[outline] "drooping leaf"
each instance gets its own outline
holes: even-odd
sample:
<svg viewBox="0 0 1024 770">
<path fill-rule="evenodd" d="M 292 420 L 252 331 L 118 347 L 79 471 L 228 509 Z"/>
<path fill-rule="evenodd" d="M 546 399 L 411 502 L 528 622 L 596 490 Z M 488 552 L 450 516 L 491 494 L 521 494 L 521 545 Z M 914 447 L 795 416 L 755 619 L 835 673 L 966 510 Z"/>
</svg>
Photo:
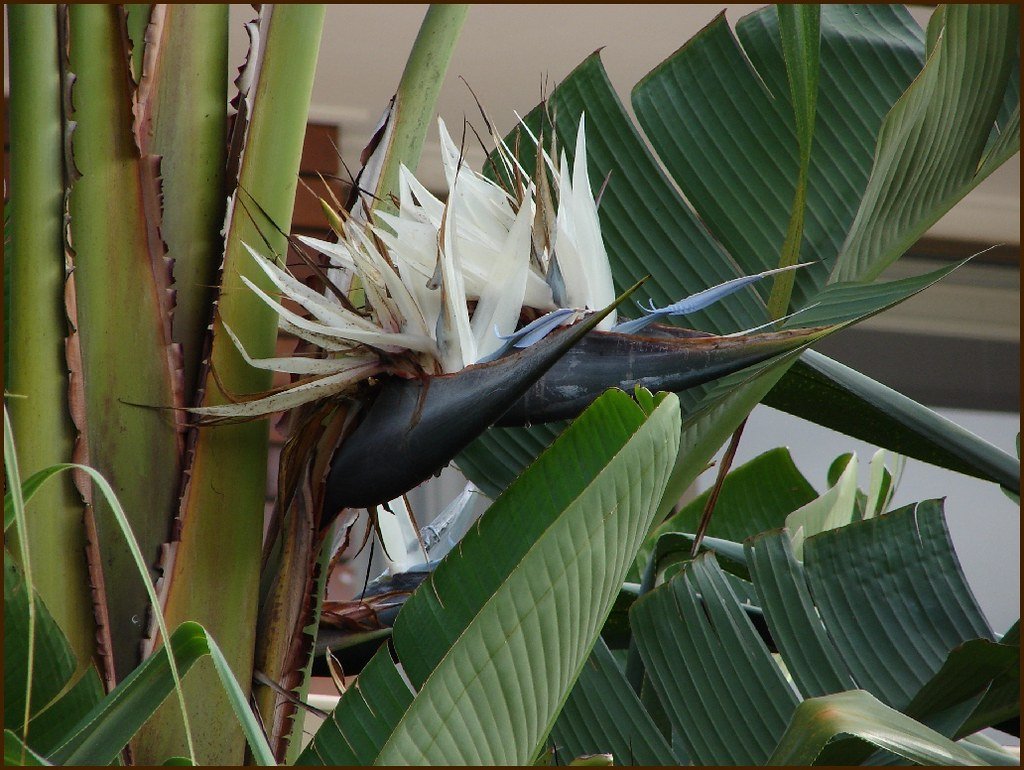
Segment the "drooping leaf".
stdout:
<svg viewBox="0 0 1024 770">
<path fill-rule="evenodd" d="M 753 627 L 743 621 L 738 601 L 710 554 L 689 562 L 674 579 L 637 601 L 631 612 L 632 628 L 661 706 L 698 763 L 810 761 L 817 759 L 826 764 L 861 763 L 880 748 L 914 760 L 926 755 L 906 751 L 935 752 L 930 756 L 967 756 L 949 740 L 989 724 L 999 716 L 991 711 L 987 720 L 969 721 L 991 684 L 1010 672 L 1017 657 L 1011 633 L 1005 645 L 993 641 L 968 590 L 950 545 L 939 505 L 927 502 L 810 537 L 805 567 L 796 560 L 786 531 L 768 531 L 747 542 L 747 557 L 755 589 L 793 685 L 778 686 L 783 671 L 768 655 Z M 826 702 L 845 703 L 848 697 L 867 708 L 844 729 L 812 728 L 818 718 L 829 718 Z M 737 737 L 722 713 L 743 713 L 749 730 Z M 810 695 L 790 718 L 779 718 L 779 709 Z M 834 735 L 845 732 L 858 737 L 828 743 Z M 1019 702 L 1011 706 L 1006 692 L 997 699 L 1019 713 Z M 849 693 L 866 682 L 871 690 L 852 697 Z M 879 733 L 889 719 L 893 729 L 887 736 Z M 849 567 L 838 568 L 839 559 L 849 559 Z M 843 717 L 842 707 L 830 716 Z"/>
<path fill-rule="evenodd" d="M 864 690 L 851 691 L 805 700 L 796 710 L 790 725 L 766 764 L 788 766 L 813 764 L 829 741 L 838 735 L 854 736 L 919 764 L 944 766 L 955 765 L 977 766 L 979 758 L 936 732 L 882 703 Z"/>
<path fill-rule="evenodd" d="M 693 559 L 675 579 L 639 599 L 629 613 L 639 649 L 654 690 L 695 764 L 761 764 L 770 756 L 799 701 L 740 609 L 735 596 L 710 554 Z M 746 714 L 744 730 L 736 730 L 729 714 Z"/>
<path fill-rule="evenodd" d="M 968 587 L 950 544 L 940 501 L 927 501 L 838 530 L 830 530 L 805 542 L 807 582 L 825 626 L 859 686 L 893 707 L 904 708 L 943 664 L 950 650 L 973 637 L 993 640 L 993 634 Z M 912 596 L 916 600 L 908 606 L 877 600 L 886 596 Z M 869 572 L 862 567 L 866 564 L 877 566 Z"/>
<path fill-rule="evenodd" d="M 807 351 L 765 398 L 765 404 L 875 445 L 882 446 L 904 455 L 976 477 L 992 480 L 1011 490 L 1019 490 L 1020 469 L 1019 460 L 928 408 L 872 379 L 815 351 Z"/>
<path fill-rule="evenodd" d="M 594 643 L 636 548 L 650 524 L 677 449 L 678 417 L 676 398 L 662 397 L 649 416 L 624 393 L 613 391 L 600 398 L 487 513 L 406 604 L 394 630 L 395 648 L 415 694 L 402 682 L 386 649 L 381 649 L 316 736 L 299 762 L 332 764 L 422 762 L 525 763 L 537 754 Z M 474 730 L 474 740 L 466 740 L 465 729 Z"/>
<path fill-rule="evenodd" d="M 618 765 L 665 765 L 686 764 L 686 757 L 675 753 L 642 706 L 604 642 L 599 639 L 559 715 L 551 734 L 557 757 L 562 760 L 586 754 L 611 753 Z"/>
</svg>

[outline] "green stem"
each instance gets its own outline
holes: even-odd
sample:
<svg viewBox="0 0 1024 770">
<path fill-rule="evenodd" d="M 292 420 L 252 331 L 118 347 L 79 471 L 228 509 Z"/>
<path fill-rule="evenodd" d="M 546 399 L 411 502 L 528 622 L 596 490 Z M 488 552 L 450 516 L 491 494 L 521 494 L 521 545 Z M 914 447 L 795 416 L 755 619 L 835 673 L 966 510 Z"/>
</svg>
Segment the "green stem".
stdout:
<svg viewBox="0 0 1024 770">
<path fill-rule="evenodd" d="M 12 365 L 6 389 L 25 398 L 10 398 L 9 410 L 23 468 L 29 473 L 71 459 L 73 433 L 66 405 L 68 387 L 64 347 L 67 325 L 63 301 L 65 269 L 63 241 L 63 149 L 56 7 L 52 5 L 10 5 L 10 165 L 12 204 L 10 212 L 10 352 Z M 33 553 L 43 564 L 60 564 L 60 569 L 45 569 L 35 576 L 35 588 L 67 637 L 81 665 L 89 663 L 95 648 L 95 632 L 83 546 L 82 506 L 68 477 L 40 492 L 29 509 L 28 540 Z"/>
<path fill-rule="evenodd" d="M 418 165 L 425 137 L 434 116 L 437 98 L 444 80 L 453 52 L 469 9 L 469 5 L 447 4 L 432 4 L 425 16 L 407 62 L 396 95 L 395 114 L 392 118 L 396 123 L 376 191 L 378 210 L 395 212 L 389 196 L 397 190 L 399 166 L 403 164 L 414 171 Z"/>
</svg>

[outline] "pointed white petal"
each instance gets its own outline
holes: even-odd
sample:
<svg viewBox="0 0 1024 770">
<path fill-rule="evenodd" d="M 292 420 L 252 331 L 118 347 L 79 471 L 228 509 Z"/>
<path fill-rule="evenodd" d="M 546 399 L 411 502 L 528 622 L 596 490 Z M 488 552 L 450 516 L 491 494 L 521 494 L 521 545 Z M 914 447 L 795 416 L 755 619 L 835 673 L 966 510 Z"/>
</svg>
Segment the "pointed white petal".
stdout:
<svg viewBox="0 0 1024 770">
<path fill-rule="evenodd" d="M 434 353 L 436 349 L 432 339 L 405 334 L 384 332 L 374 326 L 371 330 L 354 326 L 330 326 L 305 319 L 286 308 L 263 292 L 260 288 L 243 276 L 241 280 L 285 321 L 292 327 L 342 345 L 347 342 L 355 342 L 379 349 L 386 352 L 400 352 L 404 350 L 412 350 L 429 353 Z M 324 347 L 321 343 L 300 334 L 305 339 Z"/>
<path fill-rule="evenodd" d="M 379 363 L 369 364 L 315 380 L 289 389 L 282 392 L 251 401 L 204 407 L 198 407 L 187 409 L 191 413 L 207 417 L 234 418 L 259 417 L 294 408 L 303 404 L 336 394 L 353 384 L 379 371 Z"/>
<path fill-rule="evenodd" d="M 368 365 L 378 360 L 376 356 L 357 355 L 334 358 L 280 357 L 257 359 L 252 358 L 247 352 L 238 338 L 228 325 L 224 324 L 224 329 L 246 362 L 254 368 L 293 374 L 334 374 Z"/>
<path fill-rule="evenodd" d="M 442 367 L 448 372 L 458 371 L 476 360 L 475 343 L 469 323 L 466 294 L 461 266 L 459 243 L 455 235 L 458 225 L 458 207 L 454 197 L 448 201 L 444 226 L 444 237 L 439 245 L 439 258 L 441 269 L 442 314 L 438 325 L 437 342 L 441 352 Z"/>
<path fill-rule="evenodd" d="M 522 308 L 530 264 L 531 232 L 533 214 L 531 206 L 524 203 L 507 237 L 505 245 L 492 267 L 488 282 L 483 291 L 472 318 L 472 329 L 476 341 L 478 356 L 483 357 L 497 350 L 503 343 L 494 331 L 507 335 L 514 331 Z"/>
</svg>

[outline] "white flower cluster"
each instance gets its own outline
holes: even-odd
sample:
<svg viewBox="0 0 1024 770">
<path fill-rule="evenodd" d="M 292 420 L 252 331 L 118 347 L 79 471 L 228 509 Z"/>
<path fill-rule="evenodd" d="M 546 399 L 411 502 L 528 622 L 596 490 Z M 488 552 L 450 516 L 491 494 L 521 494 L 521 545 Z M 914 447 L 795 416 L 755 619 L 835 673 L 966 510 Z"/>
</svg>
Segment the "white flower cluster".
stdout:
<svg viewBox="0 0 1024 770">
<path fill-rule="evenodd" d="M 509 177 L 520 181 L 513 193 L 468 167 L 442 120 L 438 120 L 448 195 L 444 202 L 431 194 L 404 165 L 399 171 L 398 214 L 378 213 L 374 224 L 345 219 L 337 244 L 301 236 L 302 243 L 323 253 L 346 278 L 347 303 L 332 292 L 316 293 L 273 261 L 246 247 L 281 295 L 305 309 L 306 316 L 294 312 L 244 277 L 245 284 L 279 316 L 279 329 L 323 350 L 327 356 L 251 359 L 229 328 L 228 332 L 251 366 L 307 376 L 280 392 L 250 401 L 192 410 L 211 419 L 260 416 L 340 393 L 369 377 L 386 372 L 414 374 L 410 360 L 427 372 L 454 372 L 503 352 L 526 307 L 540 314 L 564 308 L 544 328 L 575 321 L 585 311 L 603 308 L 615 300 L 612 278 L 587 169 L 585 124 L 581 117 L 576 140 L 574 164 L 571 168 L 563 151 L 557 163 L 538 145 L 538 167 L 549 170 L 555 185 L 542 181 L 544 195 L 499 138 L 497 155 Z M 598 328 L 610 329 L 616 321 L 613 312 Z M 394 362 L 405 357 L 406 367 Z"/>
</svg>

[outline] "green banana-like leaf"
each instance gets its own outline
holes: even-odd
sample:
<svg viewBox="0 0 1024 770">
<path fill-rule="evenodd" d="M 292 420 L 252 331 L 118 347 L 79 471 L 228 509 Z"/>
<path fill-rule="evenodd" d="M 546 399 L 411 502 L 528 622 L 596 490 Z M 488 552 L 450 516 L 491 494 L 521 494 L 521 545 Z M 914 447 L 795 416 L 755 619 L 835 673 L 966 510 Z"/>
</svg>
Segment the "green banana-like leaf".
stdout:
<svg viewBox="0 0 1024 770">
<path fill-rule="evenodd" d="M 721 16 L 639 83 L 633 93 L 633 108 L 659 159 L 653 158 L 613 91 L 597 55 L 590 57 L 559 85 L 549 102 L 560 144 L 568 150 L 581 114 L 587 112 L 590 178 L 610 178 L 599 212 L 616 282 L 625 286 L 646 272 L 653 276 L 644 289 L 657 306 L 724 280 L 774 267 L 786 232 L 798 174 L 798 145 L 775 9 L 769 8 L 740 20 L 735 35 Z M 817 299 L 860 207 L 872 170 L 876 141 L 884 118 L 923 68 L 924 36 L 904 8 L 893 6 L 824 6 L 821 12 L 819 93 L 815 135 L 809 170 L 802 259 L 819 263 L 796 274 L 792 305 L 806 308 Z M 903 452 L 907 444 L 925 459 L 964 468 L 1013 488 L 1013 472 L 991 473 L 992 466 L 1007 465 L 996 449 L 956 431 L 944 432 L 938 419 L 921 417 L 925 407 L 898 411 L 885 421 L 860 424 L 859 437 Z M 531 434 L 492 431 L 459 459 L 459 464 L 486 492 L 500 489 L 558 430 L 534 428 Z M 722 334 L 762 323 L 767 315 L 761 297 L 753 286 L 685 320 L 686 324 Z M 832 427 L 851 428 L 853 409 L 878 413 L 879 394 L 842 394 L 828 411 L 788 390 L 788 409 Z M 926 228 L 940 203 L 927 204 L 928 193 L 915 189 L 911 206 L 920 214 L 906 228 Z M 979 85 L 943 69 L 947 90 L 965 93 Z M 998 143 L 1012 132 L 1013 109 L 995 103 L 988 121 L 1008 112 Z M 1011 20 L 995 13 L 985 33 L 1001 41 Z M 686 414 L 704 391 L 698 387 L 680 399 Z M 1004 98 L 1005 80 L 994 79 L 982 86 Z M 538 109 L 526 121 L 538 130 L 545 118 Z M 947 31 L 962 41 L 967 29 L 958 23 Z M 1000 44 L 1005 69 L 1015 53 Z M 933 432 L 917 437 L 919 422 L 929 422 Z M 672 186 L 677 184 L 695 208 L 691 211 Z M 979 29 L 970 45 L 985 46 Z M 984 15 L 990 12 L 972 7 L 963 13 Z M 919 154 L 928 155 L 930 146 L 922 142 Z M 658 159 L 673 177 L 669 180 L 659 166 Z M 845 380 L 830 384 L 845 391 Z"/>
<path fill-rule="evenodd" d="M 962 6 L 948 5 L 941 16 L 942 26 L 924 69 L 886 117 L 880 131 L 872 172 L 857 214 L 833 268 L 834 280 L 870 279 L 880 274 L 949 209 L 1002 163 L 1019 150 L 1019 127 L 1004 132 L 987 157 L 984 152 L 1003 102 L 1017 48 L 1019 8 L 1009 5 Z M 915 147 L 928 147 L 928 153 L 913 153 Z"/>
<path fill-rule="evenodd" d="M 673 731 L 678 731 L 695 764 L 761 764 L 770 756 L 799 701 L 740 609 L 739 603 L 711 555 L 696 558 L 671 582 L 639 599 L 630 612 L 635 637 L 651 683 L 671 722 Z M 746 729 L 738 730 L 728 714 L 744 714 Z"/>
<path fill-rule="evenodd" d="M 996 642 L 967 587 L 949 541 L 940 502 L 928 501 L 810 537 L 805 543 L 805 563 L 796 560 L 787 530 L 768 531 L 746 541 L 747 561 L 756 595 L 787 674 L 775 663 L 711 554 L 705 554 L 686 564 L 678 576 L 637 600 L 630 611 L 631 627 L 659 706 L 693 762 L 700 764 L 762 763 L 796 757 L 800 749 L 828 764 L 862 763 L 880 748 L 920 762 L 906 751 L 933 751 L 966 758 L 951 740 L 1019 714 L 1019 682 L 1010 682 L 1019 649 L 1012 631 Z M 821 738 L 803 722 L 817 712 L 816 699 L 859 690 L 860 704 L 871 704 L 857 737 L 826 744 L 840 729 Z M 875 733 L 884 714 L 892 718 L 897 744 L 887 744 Z M 744 713 L 747 730 L 737 731 L 724 714 Z M 980 707 L 997 687 L 1001 689 L 988 708 Z M 880 597 L 903 596 L 897 604 Z"/>
<path fill-rule="evenodd" d="M 829 741 L 838 735 L 854 736 L 918 764 L 947 766 L 952 765 L 976 766 L 983 763 L 971 752 L 907 716 L 885 705 L 863 690 L 850 691 L 806 700 L 797 708 L 789 727 L 766 764 L 774 766 L 800 766 L 813 764 Z"/>
<path fill-rule="evenodd" d="M 1020 644 L 1020 619 L 1000 638 L 999 643 L 1016 649 L 1018 653 L 1015 663 L 1006 671 L 995 679 L 990 689 L 961 728 L 961 734 L 970 734 L 988 725 L 994 725 L 1005 732 L 1020 737 L 1020 660 L 1019 656 Z"/>
<path fill-rule="evenodd" d="M 583 755 L 610 753 L 620 765 L 679 765 L 687 763 L 686 756 L 675 752 L 642 706 L 604 642 L 599 638 L 550 734 L 556 757 L 563 764 L 569 759 Z"/>
<path fill-rule="evenodd" d="M 300 758 L 300 764 L 418 763 L 523 764 L 538 755 L 561 707 L 590 652 L 635 551 L 650 526 L 676 453 L 680 427 L 676 397 L 660 396 L 649 415 L 621 391 L 612 391 L 599 398 L 495 504 L 406 604 L 394 628 L 394 644 L 409 684 L 402 681 L 386 647 L 378 652 Z"/>
<path fill-rule="evenodd" d="M 817 493 L 794 463 L 788 449 L 781 447 L 764 453 L 731 471 L 722 485 L 707 532 L 708 536 L 739 543 L 746 538 L 767 530 L 782 527 L 788 514 L 817 497 Z M 642 572 L 656 541 L 661 535 L 671 532 L 696 533 L 705 505 L 712 491 L 708 490 L 686 505 L 676 514 L 664 522 L 649 536 L 640 550 L 635 565 L 637 579 Z M 772 484 L 763 483 L 766 478 L 772 479 Z"/>
</svg>

